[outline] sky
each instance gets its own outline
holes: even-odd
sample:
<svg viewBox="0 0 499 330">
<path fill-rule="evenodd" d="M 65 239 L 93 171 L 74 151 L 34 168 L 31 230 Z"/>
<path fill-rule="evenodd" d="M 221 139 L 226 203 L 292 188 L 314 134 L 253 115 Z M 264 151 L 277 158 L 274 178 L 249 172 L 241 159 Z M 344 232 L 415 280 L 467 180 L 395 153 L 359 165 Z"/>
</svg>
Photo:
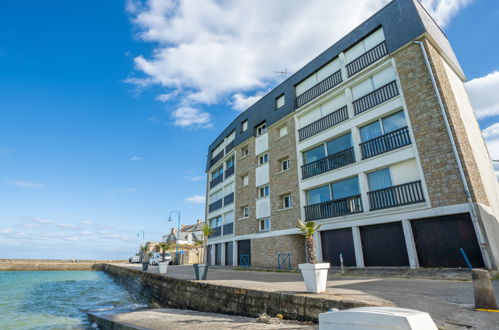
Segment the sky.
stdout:
<svg viewBox="0 0 499 330">
<path fill-rule="evenodd" d="M 140 1 L 54 0 L 50 1 L 21 0 L 3 2 L 0 6 L 0 258 L 122 259 L 134 255 L 145 231 L 145 240 L 157 241 L 177 224 L 179 210 L 181 224 L 189 224 L 204 218 L 205 168 L 208 145 L 228 123 L 260 97 L 284 80 L 283 72 L 293 73 L 386 4 L 387 0 L 357 0 L 354 7 L 349 0 L 317 0 L 306 2 L 295 0 L 200 0 L 194 1 L 146 0 Z M 499 18 L 499 2 L 486 0 L 422 0 L 425 6 L 444 29 L 468 79 L 466 86 L 492 157 L 499 159 Z"/>
</svg>

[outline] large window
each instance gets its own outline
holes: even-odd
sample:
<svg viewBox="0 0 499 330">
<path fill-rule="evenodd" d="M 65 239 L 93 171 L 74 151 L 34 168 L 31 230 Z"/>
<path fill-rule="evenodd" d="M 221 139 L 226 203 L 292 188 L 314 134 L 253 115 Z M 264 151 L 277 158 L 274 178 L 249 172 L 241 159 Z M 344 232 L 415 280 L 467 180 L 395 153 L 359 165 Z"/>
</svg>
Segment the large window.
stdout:
<svg viewBox="0 0 499 330">
<path fill-rule="evenodd" d="M 368 179 L 370 191 L 372 191 L 387 188 L 392 186 L 392 182 L 389 168 L 385 168 L 380 170 L 369 173 L 368 174 Z"/>
<path fill-rule="evenodd" d="M 218 168 L 213 172 L 212 173 L 212 180 L 213 180 L 223 175 L 223 166 L 221 166 Z"/>
<path fill-rule="evenodd" d="M 224 214 L 224 216 L 223 223 L 226 224 L 233 223 L 234 221 L 234 213 L 235 212 L 231 211 Z"/>
<path fill-rule="evenodd" d="M 324 145 L 320 145 L 303 153 L 304 159 L 304 163 L 307 164 L 316 161 L 325 157 L 325 152 Z"/>
<path fill-rule="evenodd" d="M 403 111 L 400 111 L 389 116 L 379 119 L 378 120 L 360 128 L 360 133 L 362 142 L 368 141 L 380 136 L 396 130 L 401 128 L 407 126 L 405 118 Z"/>
<path fill-rule="evenodd" d="M 308 205 L 310 205 L 325 202 L 332 200 L 336 200 L 358 195 L 360 194 L 360 190 L 357 176 L 345 180 L 339 181 L 323 186 L 307 191 L 307 201 Z"/>
<path fill-rule="evenodd" d="M 234 157 L 231 157 L 230 159 L 226 161 L 226 168 L 229 168 L 234 166 Z"/>
<path fill-rule="evenodd" d="M 213 203 L 223 198 L 223 189 L 221 189 L 212 194 L 210 194 L 209 202 L 212 203 Z"/>
<path fill-rule="evenodd" d="M 328 141 L 324 144 L 318 146 L 303 153 L 304 161 L 305 164 L 308 164 L 326 157 L 327 156 L 335 154 L 350 148 L 352 147 L 351 133 L 348 133 Z"/>
<path fill-rule="evenodd" d="M 210 228 L 216 228 L 221 226 L 222 224 L 222 216 L 218 216 L 218 217 L 210 219 Z"/>
</svg>

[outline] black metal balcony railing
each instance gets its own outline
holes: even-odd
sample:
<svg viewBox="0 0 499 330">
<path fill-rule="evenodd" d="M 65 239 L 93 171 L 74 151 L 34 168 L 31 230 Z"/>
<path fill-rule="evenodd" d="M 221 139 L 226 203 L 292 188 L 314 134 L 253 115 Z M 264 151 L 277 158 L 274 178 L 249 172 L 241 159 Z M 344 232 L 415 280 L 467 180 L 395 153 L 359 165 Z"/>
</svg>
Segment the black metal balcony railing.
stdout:
<svg viewBox="0 0 499 330">
<path fill-rule="evenodd" d="M 235 144 L 235 140 L 232 140 L 230 143 L 229 142 L 225 148 L 225 154 L 228 154 L 230 150 L 231 151 L 234 148 Z"/>
<path fill-rule="evenodd" d="M 370 158 L 371 157 L 411 144 L 411 141 L 408 128 L 407 126 L 361 143 L 360 146 L 361 147 L 362 159 Z"/>
<path fill-rule="evenodd" d="M 230 166 L 232 167 L 228 167 L 225 171 L 225 178 L 227 178 L 234 174 L 234 166 Z"/>
<path fill-rule="evenodd" d="M 223 203 L 224 206 L 228 205 L 234 202 L 234 194 L 233 192 L 227 195 L 223 198 L 224 202 Z"/>
<path fill-rule="evenodd" d="M 222 226 L 219 226 L 211 229 L 213 230 L 212 234 L 208 237 L 211 238 L 221 236 L 222 232 Z"/>
<path fill-rule="evenodd" d="M 341 199 L 314 204 L 305 206 L 305 217 L 306 221 L 309 221 L 334 217 L 358 213 L 362 212 L 362 208 L 361 195 L 353 196 Z"/>
<path fill-rule="evenodd" d="M 347 105 L 341 108 L 308 125 L 298 130 L 299 136 L 299 140 L 301 141 L 318 133 L 334 126 L 348 119 L 348 114 Z"/>
<path fill-rule="evenodd" d="M 302 179 L 304 179 L 327 172 L 347 165 L 355 162 L 355 158 L 354 151 L 353 147 L 342 151 L 328 156 L 308 164 L 302 166 Z"/>
<path fill-rule="evenodd" d="M 223 236 L 224 236 L 228 235 L 233 234 L 234 230 L 234 225 L 233 223 L 223 224 Z"/>
<path fill-rule="evenodd" d="M 388 100 L 400 94 L 399 93 L 396 83 L 396 81 L 392 81 L 371 92 L 366 95 L 361 97 L 353 102 L 355 116 L 367 110 Z"/>
<path fill-rule="evenodd" d="M 346 65 L 348 76 L 350 77 L 378 60 L 384 56 L 388 53 L 385 40 L 352 61 Z"/>
<path fill-rule="evenodd" d="M 376 210 L 398 206 L 424 202 L 424 195 L 422 190 L 421 181 L 416 181 L 390 187 L 369 192 L 368 193 L 370 205 L 370 210 Z"/>
<path fill-rule="evenodd" d="M 223 158 L 224 154 L 224 150 L 221 151 L 210 160 L 210 167 L 217 163 L 217 162 Z"/>
<path fill-rule="evenodd" d="M 306 91 L 302 94 L 296 97 L 296 104 L 297 108 L 298 108 L 309 102 L 337 85 L 342 82 L 341 70 L 339 70 L 334 73 L 328 77 L 318 83 Z"/>
<path fill-rule="evenodd" d="M 208 205 L 209 212 L 212 212 L 223 207 L 223 199 L 220 199 L 212 203 Z"/>
<path fill-rule="evenodd" d="M 210 189 L 214 187 L 223 181 L 224 176 L 222 175 L 219 176 L 211 181 L 210 182 Z"/>
</svg>

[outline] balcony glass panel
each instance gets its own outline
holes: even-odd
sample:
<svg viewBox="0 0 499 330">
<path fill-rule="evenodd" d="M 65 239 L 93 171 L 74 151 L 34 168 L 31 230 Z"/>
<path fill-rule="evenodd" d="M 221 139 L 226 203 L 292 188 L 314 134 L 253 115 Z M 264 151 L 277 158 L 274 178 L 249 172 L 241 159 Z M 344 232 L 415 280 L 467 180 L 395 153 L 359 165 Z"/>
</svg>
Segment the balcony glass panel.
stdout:
<svg viewBox="0 0 499 330">
<path fill-rule="evenodd" d="M 233 223 L 223 224 L 223 235 L 229 235 L 233 234 L 234 230 L 234 225 Z"/>
</svg>

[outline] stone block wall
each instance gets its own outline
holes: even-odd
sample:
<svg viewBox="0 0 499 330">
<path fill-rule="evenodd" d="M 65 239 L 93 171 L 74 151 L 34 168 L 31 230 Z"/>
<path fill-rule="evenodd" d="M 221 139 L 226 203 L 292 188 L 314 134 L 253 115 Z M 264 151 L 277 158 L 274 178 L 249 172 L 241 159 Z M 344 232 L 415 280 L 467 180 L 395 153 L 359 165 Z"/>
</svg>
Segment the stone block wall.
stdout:
<svg viewBox="0 0 499 330">
<path fill-rule="evenodd" d="M 255 170 L 256 166 L 255 147 L 255 138 L 253 137 L 240 145 L 236 149 L 236 160 L 235 183 L 235 221 L 235 235 L 244 235 L 254 233 L 258 230 L 258 228 L 255 216 L 256 212 L 255 195 Z M 241 220 L 242 216 L 241 210 L 245 206 L 249 206 L 249 217 Z M 243 186 L 242 178 L 244 175 L 248 175 L 249 181 L 247 186 Z M 242 150 L 248 147 L 249 153 L 247 156 L 243 156 Z"/>
<path fill-rule="evenodd" d="M 270 268 L 277 268 L 278 262 L 278 254 L 290 254 L 291 260 L 291 268 L 298 268 L 298 264 L 305 263 L 305 245 L 304 236 L 300 235 L 285 235 L 283 236 L 277 236 L 253 239 L 251 243 L 251 257 L 252 266 Z"/>
</svg>

